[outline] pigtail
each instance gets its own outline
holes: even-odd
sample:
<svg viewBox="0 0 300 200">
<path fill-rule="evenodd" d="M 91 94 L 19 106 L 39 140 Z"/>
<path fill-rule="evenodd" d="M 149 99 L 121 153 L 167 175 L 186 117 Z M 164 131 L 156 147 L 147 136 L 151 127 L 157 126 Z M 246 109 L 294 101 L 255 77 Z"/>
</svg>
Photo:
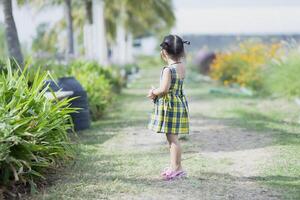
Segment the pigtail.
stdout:
<svg viewBox="0 0 300 200">
<path fill-rule="evenodd" d="M 190 45 L 190 42 L 188 41 L 183 41 L 184 44 Z"/>
<path fill-rule="evenodd" d="M 162 42 L 160 45 L 161 48 L 163 49 L 167 49 L 169 46 L 170 45 L 166 42 Z"/>
</svg>

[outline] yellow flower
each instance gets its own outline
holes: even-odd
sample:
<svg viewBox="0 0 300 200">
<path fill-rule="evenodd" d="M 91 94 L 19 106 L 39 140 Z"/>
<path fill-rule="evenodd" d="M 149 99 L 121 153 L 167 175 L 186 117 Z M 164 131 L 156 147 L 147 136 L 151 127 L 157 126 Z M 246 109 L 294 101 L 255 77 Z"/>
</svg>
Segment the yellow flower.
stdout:
<svg viewBox="0 0 300 200">
<path fill-rule="evenodd" d="M 256 88 L 254 87 L 259 87 L 259 83 L 261 78 L 258 74 L 260 73 L 260 69 L 271 59 L 276 58 L 280 49 L 281 45 L 277 43 L 278 44 L 267 45 L 260 43 L 244 42 L 239 44 L 238 48 L 228 52 L 222 53 L 217 54 L 215 59 L 211 67 L 211 77 L 215 79 L 222 80 L 224 85 L 228 85 L 230 83 L 237 83 L 242 86 Z"/>
</svg>

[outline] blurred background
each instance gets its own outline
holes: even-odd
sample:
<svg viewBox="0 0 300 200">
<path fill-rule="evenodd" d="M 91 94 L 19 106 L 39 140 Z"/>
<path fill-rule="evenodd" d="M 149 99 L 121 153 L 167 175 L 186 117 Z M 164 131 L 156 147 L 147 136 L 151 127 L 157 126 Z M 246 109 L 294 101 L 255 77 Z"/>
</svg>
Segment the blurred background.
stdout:
<svg viewBox="0 0 300 200">
<path fill-rule="evenodd" d="M 153 53 L 153 49 L 156 44 L 153 44 L 153 37 L 160 37 L 169 31 L 175 24 L 175 15 L 173 9 L 173 5 L 171 1 L 120 1 L 114 0 L 110 1 L 94 0 L 73 0 L 69 1 L 59 0 L 48 1 L 38 0 L 29 1 L 25 0 L 18 1 L 12 0 L 12 4 L 14 19 L 20 42 L 23 56 L 44 57 L 54 56 L 59 59 L 68 56 L 79 58 L 92 59 L 96 60 L 102 64 L 115 63 L 122 64 L 132 62 L 134 54 L 134 48 L 136 53 L 142 49 L 141 54 L 146 54 Z M 11 13 L 2 12 L 0 17 L 1 25 L 1 43 L 3 48 L 2 57 L 7 53 L 7 48 L 4 35 L 5 24 L 13 23 L 4 19 Z M 5 4 L 2 4 L 2 10 L 5 11 Z M 14 37 L 12 40 L 17 41 Z"/>
<path fill-rule="evenodd" d="M 191 136 L 181 138 L 192 177 L 185 182 L 188 192 L 183 193 L 171 184 L 168 190 L 175 200 L 180 195 L 193 195 L 189 197 L 183 196 L 179 199 L 193 199 L 207 193 L 211 199 L 274 199 L 287 195 L 281 199 L 300 199 L 300 165 L 299 161 L 300 141 L 299 111 L 300 105 L 300 0 L 211 0 L 207 1 L 201 0 L 0 0 L 0 186 L 0 199 L 6 195 L 10 200 L 25 193 L 38 193 L 37 189 L 48 185 L 41 178 L 49 176 L 47 169 L 58 169 L 71 159 L 77 160 L 65 179 L 60 177 L 55 189 L 41 192 L 52 199 L 76 198 L 87 199 L 108 199 L 112 195 L 118 195 L 113 199 L 133 199 L 122 194 L 142 194 L 150 190 L 149 198 L 166 193 L 154 176 L 167 158 L 164 149 L 156 147 L 162 140 L 154 141 L 144 129 L 153 103 L 146 100 L 146 90 L 153 84 L 159 85 L 159 74 L 163 64 L 159 52 L 160 41 L 167 34 L 176 34 L 192 43 L 186 47 L 187 52 L 185 60 L 188 68 L 186 77 L 187 93 L 191 107 Z M 70 133 L 73 128 L 81 134 L 75 140 Z M 275 186 L 275 190 L 262 188 L 260 184 Z M 237 196 L 229 196 L 232 189 L 237 190 Z M 157 199 L 170 199 L 170 196 L 158 196 Z M 129 142 L 120 144 L 125 135 Z M 106 177 L 94 176 L 103 173 Z M 207 153 L 205 160 L 202 153 Z"/>
<path fill-rule="evenodd" d="M 74 0 L 69 3 L 71 7 L 67 8 L 67 2 L 62 0 L 43 1 L 39 0 L 12 0 L 14 18 L 23 54 L 37 57 L 55 55 L 59 57 L 64 56 L 67 52 L 77 57 L 99 59 L 104 63 L 108 61 L 121 63 L 132 62 L 132 56 L 143 54 L 152 55 L 156 53 L 158 41 L 165 33 L 175 33 L 191 41 L 190 50 L 196 51 L 204 47 L 212 50 L 223 49 L 239 41 L 251 38 L 259 38 L 265 42 L 274 42 L 284 40 L 299 40 L 299 26 L 297 26 L 300 16 L 300 2 L 293 0 L 272 0 L 252 1 L 230 0 L 225 2 L 220 0 L 204 1 L 189 0 L 185 1 L 176 0 L 172 1 L 151 2 L 121 1 L 108 1 Z M 3 11 L 0 16 L 1 28 L 1 57 L 5 56 L 7 49 L 5 44 L 4 27 L 5 23 Z M 99 45 L 93 46 L 92 29 L 99 29 L 96 35 Z M 110 58 L 102 58 L 101 52 L 107 52 L 105 56 Z M 72 17 L 68 19 L 68 12 L 72 13 Z M 122 48 L 128 51 L 122 53 Z M 72 23 L 72 29 L 70 25 L 70 19 Z"/>
</svg>

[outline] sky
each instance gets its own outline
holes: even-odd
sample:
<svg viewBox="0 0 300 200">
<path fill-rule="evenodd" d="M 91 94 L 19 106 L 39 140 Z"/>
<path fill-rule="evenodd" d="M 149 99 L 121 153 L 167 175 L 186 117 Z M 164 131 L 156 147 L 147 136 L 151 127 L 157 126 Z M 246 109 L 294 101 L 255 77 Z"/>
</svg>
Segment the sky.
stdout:
<svg viewBox="0 0 300 200">
<path fill-rule="evenodd" d="M 210 0 L 206 1 L 202 0 L 174 0 L 175 13 L 177 21 L 176 24 L 176 28 L 172 31 L 182 34 L 237 34 L 253 34 L 300 33 L 300 0 Z"/>
<path fill-rule="evenodd" d="M 173 0 L 176 18 L 176 26 L 173 31 L 174 32 L 180 34 L 252 34 L 285 33 L 300 33 L 300 0 Z M 18 8 L 14 0 L 14 15 L 21 42 L 30 42 L 36 33 L 36 28 L 38 24 L 45 22 L 53 23 L 63 17 L 63 8 L 57 8 L 49 10 L 38 11 L 28 6 L 22 8 Z M 0 11 L 0 22 L 3 22 L 3 12 Z"/>
</svg>

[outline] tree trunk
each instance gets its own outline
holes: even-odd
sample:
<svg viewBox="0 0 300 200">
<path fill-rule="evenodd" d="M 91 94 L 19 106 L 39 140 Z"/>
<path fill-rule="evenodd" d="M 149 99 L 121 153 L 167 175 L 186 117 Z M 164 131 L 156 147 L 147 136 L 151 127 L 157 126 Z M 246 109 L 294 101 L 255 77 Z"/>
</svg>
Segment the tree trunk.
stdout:
<svg viewBox="0 0 300 200">
<path fill-rule="evenodd" d="M 129 32 L 127 33 L 126 48 L 125 52 L 126 54 L 126 63 L 133 63 L 133 47 L 132 49 L 133 41 L 133 37 L 131 33 Z"/>
<path fill-rule="evenodd" d="M 83 44 L 84 42 L 84 54 L 87 59 L 92 59 L 93 57 L 93 29 L 92 31 L 93 25 L 93 11 L 92 13 L 93 7 L 92 0 L 86 0 L 84 1 L 85 5 L 85 18 L 86 18 L 83 30 L 84 39 Z"/>
<path fill-rule="evenodd" d="M 68 43 L 68 49 L 67 51 L 69 55 L 73 55 L 74 53 L 74 43 L 73 28 L 73 24 L 72 11 L 71 0 L 64 0 L 65 4 L 66 11 L 67 23 L 67 27 Z"/>
<path fill-rule="evenodd" d="M 21 50 L 20 44 L 16 27 L 13 15 L 12 8 L 12 0 L 2 0 L 3 2 L 3 7 L 5 26 L 6 39 L 8 48 L 9 56 L 14 58 L 18 63 L 18 64 L 22 66 L 23 64 L 23 56 Z"/>
<path fill-rule="evenodd" d="M 126 31 L 123 24 L 120 22 L 119 21 L 117 25 L 116 42 L 114 46 L 113 53 L 113 62 L 122 66 L 122 65 L 126 64 Z"/>
<path fill-rule="evenodd" d="M 85 6 L 86 16 L 88 24 L 93 24 L 93 19 L 92 4 L 92 0 L 85 0 Z"/>
<path fill-rule="evenodd" d="M 125 19 L 126 13 L 125 9 L 125 5 L 123 1 L 122 2 L 120 5 L 120 13 L 119 18 L 117 22 L 116 33 L 116 41 L 113 52 L 113 62 L 122 66 L 122 65 L 126 64 L 126 42 L 127 38 L 126 38 Z"/>
<path fill-rule="evenodd" d="M 104 0 L 93 0 L 92 3 L 93 23 L 93 54 L 94 59 L 98 61 L 101 65 L 106 66 L 108 62 L 108 56 L 106 34 L 105 36 L 106 31 L 105 30 L 104 9 Z"/>
</svg>

